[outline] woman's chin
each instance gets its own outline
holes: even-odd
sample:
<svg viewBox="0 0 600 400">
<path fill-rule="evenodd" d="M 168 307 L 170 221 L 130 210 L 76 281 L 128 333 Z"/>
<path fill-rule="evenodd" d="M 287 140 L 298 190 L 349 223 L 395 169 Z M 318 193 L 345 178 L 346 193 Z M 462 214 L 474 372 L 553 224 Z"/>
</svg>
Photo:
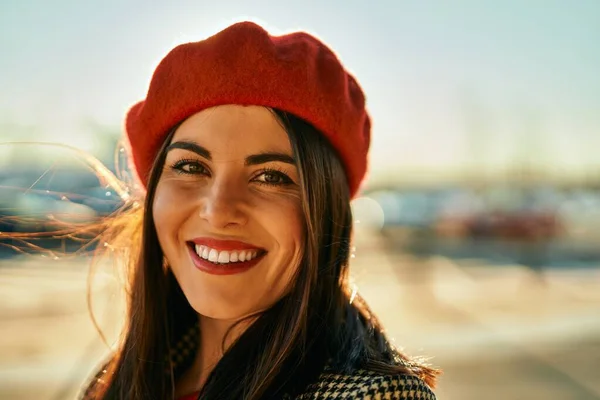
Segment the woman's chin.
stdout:
<svg viewBox="0 0 600 400">
<path fill-rule="evenodd" d="M 228 320 L 235 321 L 243 319 L 245 317 L 254 313 L 253 311 L 245 308 L 244 309 L 237 307 L 229 305 L 220 305 L 213 303 L 208 305 L 205 298 L 201 300 L 203 301 L 191 302 L 190 303 L 193 309 L 202 317 L 219 320 Z"/>
</svg>

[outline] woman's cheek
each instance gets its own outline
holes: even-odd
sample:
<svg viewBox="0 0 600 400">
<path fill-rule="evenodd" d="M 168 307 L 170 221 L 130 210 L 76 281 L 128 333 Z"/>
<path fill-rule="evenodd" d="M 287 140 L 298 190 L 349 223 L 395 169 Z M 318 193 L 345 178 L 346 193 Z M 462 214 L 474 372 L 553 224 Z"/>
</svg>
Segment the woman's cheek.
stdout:
<svg viewBox="0 0 600 400">
<path fill-rule="evenodd" d="M 198 188 L 188 184 L 182 184 L 174 179 L 164 179 L 159 182 L 154 198 L 153 209 L 153 214 L 157 228 L 170 225 L 175 221 L 181 219 L 189 207 L 193 207 L 194 201 Z"/>
</svg>

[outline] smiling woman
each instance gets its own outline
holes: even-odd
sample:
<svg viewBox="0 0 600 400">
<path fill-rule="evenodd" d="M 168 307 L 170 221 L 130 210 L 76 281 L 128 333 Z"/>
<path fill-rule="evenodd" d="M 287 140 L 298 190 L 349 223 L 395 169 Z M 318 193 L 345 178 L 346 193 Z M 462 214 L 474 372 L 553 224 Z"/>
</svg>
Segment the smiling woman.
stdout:
<svg viewBox="0 0 600 400">
<path fill-rule="evenodd" d="M 235 321 L 267 309 L 285 293 L 299 264 L 303 246 L 303 228 L 299 176 L 289 139 L 283 126 L 267 108 L 256 106 L 225 105 L 201 111 L 189 118 L 179 126 L 166 150 L 164 167 L 156 188 L 153 206 L 153 216 L 160 245 L 176 279 L 193 308 L 201 315 L 211 318 L 211 323 L 224 320 Z M 201 326 L 203 333 L 211 328 Z"/>
<path fill-rule="evenodd" d="M 274 37 L 253 23 L 239 23 L 203 41 L 186 44 L 173 49 L 157 67 L 147 97 L 127 113 L 126 130 L 132 164 L 145 191 L 143 206 L 122 217 L 126 224 L 116 223 L 106 235 L 110 244 L 126 238 L 125 255 L 131 268 L 128 304 L 129 312 L 121 345 L 84 390 L 84 399 L 300 399 L 350 398 L 357 399 L 435 399 L 432 391 L 438 371 L 409 358 L 389 344 L 378 321 L 361 297 L 349 289 L 348 274 L 352 219 L 350 204 L 365 174 L 370 137 L 370 123 L 361 89 L 326 46 L 303 32 Z"/>
</svg>

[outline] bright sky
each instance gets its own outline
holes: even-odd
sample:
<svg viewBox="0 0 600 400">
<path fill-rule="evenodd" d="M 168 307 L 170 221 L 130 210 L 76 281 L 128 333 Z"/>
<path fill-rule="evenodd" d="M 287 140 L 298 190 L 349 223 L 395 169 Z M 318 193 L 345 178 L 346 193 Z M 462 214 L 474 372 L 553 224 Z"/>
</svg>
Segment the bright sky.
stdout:
<svg viewBox="0 0 600 400">
<path fill-rule="evenodd" d="M 363 86 L 374 124 L 371 159 L 373 175 L 383 171 L 433 170 L 442 172 L 466 165 L 495 169 L 518 157 L 553 170 L 575 171 L 600 166 L 600 72 L 600 1 L 517 0 L 489 1 L 358 0 L 302 1 L 174 1 L 164 2 L 111 0 L 97 1 L 65 0 L 3 0 L 0 4 L 0 140 L 13 140 L 26 133 L 45 140 L 65 141 L 86 149 L 92 145 L 90 122 L 120 129 L 126 108 L 144 96 L 155 65 L 175 44 L 204 38 L 237 21 L 251 18 L 276 33 L 300 29 L 309 31 L 328 43 Z"/>
</svg>

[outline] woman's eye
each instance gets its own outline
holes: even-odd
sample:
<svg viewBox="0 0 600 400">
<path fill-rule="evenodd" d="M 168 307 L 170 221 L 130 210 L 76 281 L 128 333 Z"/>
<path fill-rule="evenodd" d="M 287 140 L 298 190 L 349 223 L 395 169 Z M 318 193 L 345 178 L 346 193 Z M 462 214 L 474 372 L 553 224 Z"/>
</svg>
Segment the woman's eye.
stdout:
<svg viewBox="0 0 600 400">
<path fill-rule="evenodd" d="M 284 185 L 291 184 L 292 180 L 284 174 L 276 171 L 266 171 L 259 175 L 257 179 L 261 183 L 273 185 Z"/>
<path fill-rule="evenodd" d="M 190 173 L 200 172 L 201 170 L 201 166 L 197 164 L 190 163 L 190 164 L 183 165 L 181 168 L 183 171 Z"/>
<path fill-rule="evenodd" d="M 206 170 L 202 164 L 195 161 L 187 161 L 183 160 L 174 164 L 173 167 L 177 172 L 187 174 L 197 174 L 204 173 Z"/>
</svg>

